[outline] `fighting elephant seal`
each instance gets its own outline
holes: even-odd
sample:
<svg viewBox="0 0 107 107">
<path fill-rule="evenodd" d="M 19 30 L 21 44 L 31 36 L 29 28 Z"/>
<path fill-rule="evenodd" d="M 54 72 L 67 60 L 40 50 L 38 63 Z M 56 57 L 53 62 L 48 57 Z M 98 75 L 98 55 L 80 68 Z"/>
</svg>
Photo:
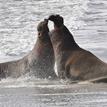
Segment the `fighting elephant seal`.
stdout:
<svg viewBox="0 0 107 107">
<path fill-rule="evenodd" d="M 90 52 L 79 47 L 79 46 L 75 41 L 72 34 L 70 32 L 64 24 L 64 21 L 62 16 L 58 15 L 51 15 L 49 18 L 49 20 L 54 22 L 54 28 L 50 33 L 49 35 L 52 43 L 55 55 L 55 59 L 57 67 L 57 70 L 59 78 L 66 79 L 64 78 L 69 78 L 74 81 L 79 81 L 90 80 L 90 79 L 94 81 L 95 78 L 106 77 L 107 79 L 107 64 L 102 61 L 93 54 Z"/>
<path fill-rule="evenodd" d="M 55 64 L 54 58 L 54 54 L 51 42 L 48 34 L 49 30 L 47 24 L 48 24 L 48 20 L 45 20 L 39 23 L 37 28 L 38 34 L 37 40 L 35 45 L 32 51 L 27 55 L 23 58 L 19 60 L 3 63 L 0 63 L 0 78 L 5 78 L 10 76 L 11 77 L 16 78 L 24 74 L 29 72 L 33 73 L 36 77 L 41 78 L 46 78 L 50 77 L 54 79 L 55 77 L 56 79 L 56 75 L 54 69 L 54 62 Z"/>
<path fill-rule="evenodd" d="M 33 73 L 34 73 L 36 77 L 41 78 L 49 78 L 49 77 L 54 79 L 55 78 L 57 77 L 54 70 L 55 59 L 54 54 L 53 48 L 49 37 L 49 31 L 48 24 L 48 20 L 45 19 L 45 20 L 39 23 L 37 27 L 38 35 L 36 43 L 32 51 L 29 56 L 29 59 L 31 71 L 33 71 Z"/>
</svg>

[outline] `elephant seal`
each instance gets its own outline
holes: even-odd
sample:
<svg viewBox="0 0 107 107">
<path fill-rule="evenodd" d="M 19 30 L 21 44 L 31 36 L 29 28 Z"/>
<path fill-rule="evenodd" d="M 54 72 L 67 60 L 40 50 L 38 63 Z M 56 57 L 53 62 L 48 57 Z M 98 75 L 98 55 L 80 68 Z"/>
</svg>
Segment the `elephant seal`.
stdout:
<svg viewBox="0 0 107 107">
<path fill-rule="evenodd" d="M 102 61 L 93 54 L 90 52 L 81 48 L 75 41 L 72 34 L 70 32 L 64 24 L 64 21 L 62 16 L 58 15 L 52 15 L 47 19 L 54 22 L 54 29 L 52 31 L 51 30 L 49 35 L 52 43 L 55 55 L 55 59 L 57 67 L 58 77 L 62 79 L 67 79 L 67 78 L 72 80 L 73 81 L 83 81 L 88 80 L 96 81 L 98 80 L 94 78 L 99 78 L 103 80 L 103 77 L 105 78 L 106 77 L 107 79 L 107 64 Z M 101 76 L 102 78 L 100 78 Z M 105 79 L 104 80 L 105 82 Z"/>
<path fill-rule="evenodd" d="M 31 72 L 32 70 L 34 74 L 37 78 L 49 78 L 53 79 L 57 77 L 55 73 L 54 68 L 55 60 L 54 53 L 51 41 L 50 42 L 49 34 L 48 21 L 46 18 L 45 20 L 39 23 L 37 27 L 38 35 L 36 43 L 32 51 L 29 55 L 28 57 L 30 65 Z"/>
<path fill-rule="evenodd" d="M 45 20 L 39 23 L 37 28 L 38 34 L 37 40 L 35 45 L 31 52 L 29 52 L 29 54 L 22 58 L 22 59 L 14 61 L 4 63 L 0 63 L 0 78 L 5 78 L 11 76 L 9 77 L 17 78 L 22 75 L 26 73 L 31 72 L 30 74 L 34 74 L 37 78 L 49 78 L 49 77 L 53 79 L 57 77 L 54 70 L 54 62 L 55 64 L 54 58 L 55 60 L 54 55 L 54 53 L 52 45 L 48 34 L 49 30 L 47 24 L 48 24 L 48 20 Z"/>
</svg>

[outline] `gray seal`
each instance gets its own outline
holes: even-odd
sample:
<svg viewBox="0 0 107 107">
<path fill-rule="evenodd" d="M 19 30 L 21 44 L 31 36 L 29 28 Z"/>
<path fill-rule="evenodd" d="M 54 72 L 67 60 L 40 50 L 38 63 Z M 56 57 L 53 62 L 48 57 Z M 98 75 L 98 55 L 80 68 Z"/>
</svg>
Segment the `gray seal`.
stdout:
<svg viewBox="0 0 107 107">
<path fill-rule="evenodd" d="M 94 78 L 102 79 L 103 81 L 103 76 L 105 78 L 107 78 L 107 64 L 104 62 L 100 60 L 100 59 L 90 52 L 81 48 L 75 41 L 73 37 L 73 36 L 68 29 L 64 24 L 64 21 L 62 16 L 58 15 L 53 15 L 49 16 L 49 18 L 50 21 L 53 21 L 54 25 L 54 29 L 52 31 L 51 30 L 49 35 L 52 43 L 55 55 L 55 59 L 57 67 L 58 77 L 62 79 L 71 79 L 73 81 L 82 81 L 89 80 L 96 81 L 98 80 Z M 100 78 L 101 76 L 102 78 Z M 105 82 L 105 79 L 104 80 Z"/>
<path fill-rule="evenodd" d="M 30 68 L 32 72 L 33 70 L 34 75 L 39 78 L 49 78 L 53 79 L 57 77 L 55 73 L 54 67 L 55 61 L 54 53 L 51 41 L 50 42 L 49 34 L 48 21 L 46 18 L 45 20 L 39 23 L 37 27 L 38 35 L 36 43 L 32 51 L 28 57 L 29 57 L 28 60 L 29 58 Z"/>
<path fill-rule="evenodd" d="M 54 69 L 54 65 L 55 61 L 53 48 L 49 37 L 49 30 L 47 24 L 48 24 L 48 20 L 45 20 L 39 23 L 37 28 L 38 34 L 36 43 L 34 47 L 31 52 L 27 53 L 29 54 L 27 55 L 21 59 L 14 61 L 7 62 L 3 63 L 0 63 L 0 78 L 4 78 L 9 77 L 17 78 L 29 72 L 30 72 L 36 76 L 38 78 L 54 78 L 52 79 L 56 78 L 56 75 Z"/>
</svg>

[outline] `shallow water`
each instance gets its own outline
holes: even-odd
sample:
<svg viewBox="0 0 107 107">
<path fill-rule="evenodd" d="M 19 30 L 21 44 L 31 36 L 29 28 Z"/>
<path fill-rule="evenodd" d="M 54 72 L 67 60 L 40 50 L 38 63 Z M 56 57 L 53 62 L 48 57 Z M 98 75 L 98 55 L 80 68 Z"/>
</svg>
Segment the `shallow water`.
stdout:
<svg viewBox="0 0 107 107">
<path fill-rule="evenodd" d="M 73 34 L 76 41 L 79 45 L 85 49 L 89 50 L 99 57 L 102 60 L 107 62 L 107 28 L 107 1 L 105 0 L 48 0 L 25 0 L 27 1 L 21 0 L 0 0 L 0 42 L 0 62 L 4 62 L 8 60 L 12 60 L 17 59 L 27 54 L 33 47 L 36 41 L 36 33 L 37 35 L 36 28 L 38 23 L 42 20 L 47 17 L 51 14 L 55 13 L 61 14 L 65 20 L 65 24 L 70 30 Z M 83 84 L 73 84 L 69 85 L 58 80 L 54 81 L 36 79 L 33 75 L 29 77 L 27 74 L 17 79 L 13 79 L 9 78 L 0 81 L 0 107 L 107 107 L 107 84 L 93 84 L 87 83 Z"/>
</svg>

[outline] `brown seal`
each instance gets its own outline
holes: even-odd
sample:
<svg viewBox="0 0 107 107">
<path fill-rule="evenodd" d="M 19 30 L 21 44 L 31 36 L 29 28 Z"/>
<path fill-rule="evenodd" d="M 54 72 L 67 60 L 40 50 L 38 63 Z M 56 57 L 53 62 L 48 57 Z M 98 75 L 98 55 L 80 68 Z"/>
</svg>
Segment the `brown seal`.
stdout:
<svg viewBox="0 0 107 107">
<path fill-rule="evenodd" d="M 58 15 L 51 15 L 49 18 L 49 20 L 54 22 L 54 28 L 50 33 L 50 35 L 49 35 L 54 49 L 56 65 L 57 65 L 57 70 L 59 78 L 65 79 L 63 78 L 69 78 L 74 81 L 76 80 L 78 81 L 90 80 L 90 79 L 94 81 L 94 79 L 97 81 L 95 78 L 106 77 L 107 79 L 107 64 L 102 61 L 90 52 L 83 49 L 79 47 L 79 46 L 75 41 L 72 34 L 70 32 L 64 24 L 64 21 L 62 16 Z"/>
<path fill-rule="evenodd" d="M 55 77 L 56 79 L 56 75 L 54 69 L 54 62 L 55 64 L 54 58 L 55 60 L 54 55 L 54 53 L 52 45 L 48 34 L 49 30 L 47 24 L 48 24 L 48 20 L 45 20 L 39 23 L 37 28 L 38 34 L 37 40 L 35 45 L 33 49 L 28 55 L 21 59 L 20 60 L 3 63 L 0 63 L 0 77 L 2 78 L 6 77 L 5 78 L 9 76 L 16 78 L 28 72 L 29 72 L 33 73 L 36 77 L 41 78 L 49 78 L 49 77 L 54 79 Z"/>
<path fill-rule="evenodd" d="M 54 68 L 55 60 L 54 53 L 53 49 L 52 44 L 49 37 L 49 29 L 47 23 L 48 25 L 48 20 L 45 19 L 45 20 L 39 23 L 37 28 L 38 34 L 37 40 L 35 45 L 32 51 L 29 56 L 30 68 L 32 72 L 33 70 L 33 74 L 34 73 L 36 77 L 41 78 L 49 78 L 49 77 L 54 79 L 55 78 L 57 77 L 55 73 Z"/>
</svg>

